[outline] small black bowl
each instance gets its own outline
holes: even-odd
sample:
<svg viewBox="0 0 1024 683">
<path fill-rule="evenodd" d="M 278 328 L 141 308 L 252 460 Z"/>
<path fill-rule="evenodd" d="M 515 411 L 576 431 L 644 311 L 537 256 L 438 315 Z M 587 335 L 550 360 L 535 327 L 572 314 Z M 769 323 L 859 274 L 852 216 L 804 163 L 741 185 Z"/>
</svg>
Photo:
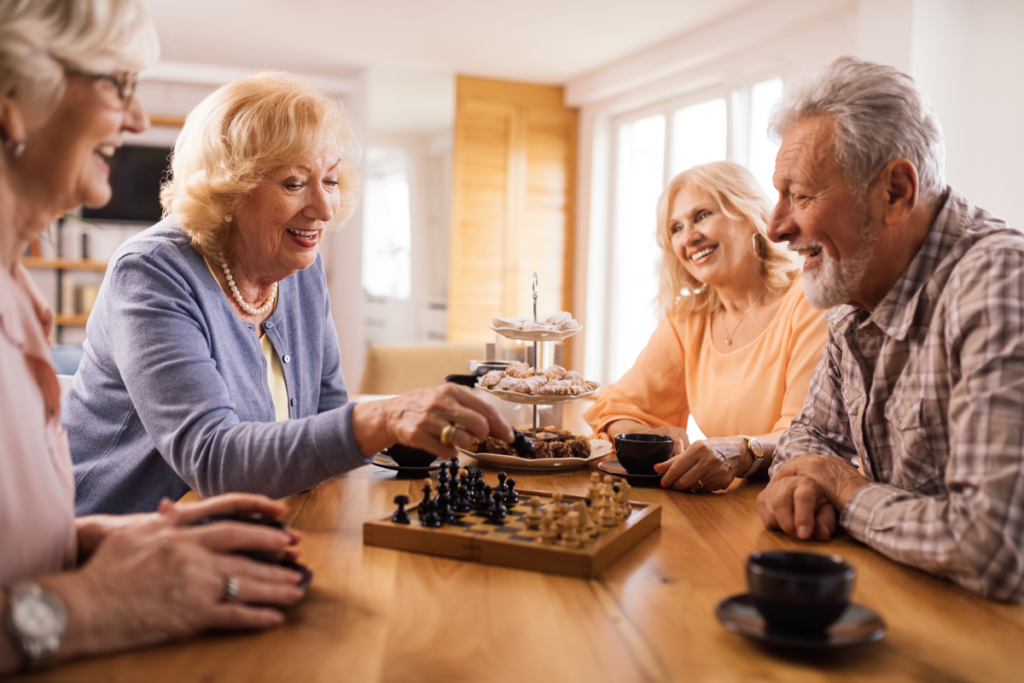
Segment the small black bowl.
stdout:
<svg viewBox="0 0 1024 683">
<path fill-rule="evenodd" d="M 401 467 L 416 467 L 418 468 L 427 467 L 433 463 L 436 458 L 436 456 L 424 450 L 406 446 L 399 444 L 395 444 L 386 449 L 386 453 Z"/>
<path fill-rule="evenodd" d="M 840 617 L 847 607 L 856 574 L 855 569 L 839 556 L 813 553 L 780 551 L 754 553 L 747 560 L 747 575 L 751 600 L 770 629 L 793 633 L 821 633 Z"/>
<path fill-rule="evenodd" d="M 654 465 L 667 460 L 671 458 L 674 446 L 673 438 L 665 435 L 636 433 L 623 433 L 615 436 L 614 441 L 616 457 L 621 466 L 634 475 L 655 475 Z"/>
</svg>

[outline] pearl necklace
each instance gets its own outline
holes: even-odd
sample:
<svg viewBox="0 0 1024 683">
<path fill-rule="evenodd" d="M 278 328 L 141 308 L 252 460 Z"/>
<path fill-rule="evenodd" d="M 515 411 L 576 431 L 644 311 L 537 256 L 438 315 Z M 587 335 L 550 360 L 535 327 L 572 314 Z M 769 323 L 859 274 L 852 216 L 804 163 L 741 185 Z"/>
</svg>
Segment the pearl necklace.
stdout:
<svg viewBox="0 0 1024 683">
<path fill-rule="evenodd" d="M 274 282 L 274 288 L 266 302 L 260 308 L 255 308 L 244 301 L 235 283 L 230 270 L 226 262 L 222 261 L 221 266 L 234 299 L 243 311 L 252 316 L 259 316 L 271 308 L 277 295 L 278 288 L 278 284 Z"/>
<path fill-rule="evenodd" d="M 740 325 L 742 324 L 750 313 L 767 291 L 767 287 L 765 287 L 761 293 L 753 303 L 747 310 L 733 329 L 732 333 L 728 333 L 728 329 L 725 322 L 724 313 L 722 317 L 723 327 L 728 334 L 724 340 L 724 342 L 727 346 L 731 346 L 733 342 L 733 338 Z"/>
</svg>

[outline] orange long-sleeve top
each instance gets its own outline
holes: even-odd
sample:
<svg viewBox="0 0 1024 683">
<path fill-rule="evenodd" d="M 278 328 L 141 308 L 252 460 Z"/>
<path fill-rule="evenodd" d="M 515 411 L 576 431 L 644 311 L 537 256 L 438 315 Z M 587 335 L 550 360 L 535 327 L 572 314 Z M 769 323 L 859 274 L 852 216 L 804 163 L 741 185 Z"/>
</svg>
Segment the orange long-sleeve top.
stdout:
<svg viewBox="0 0 1024 683">
<path fill-rule="evenodd" d="M 796 279 L 771 323 L 752 343 L 725 354 L 715 349 L 711 339 L 709 314 L 701 313 L 683 314 L 678 305 L 666 315 L 631 369 L 618 381 L 604 388 L 597 402 L 583 415 L 599 437 L 608 438 L 605 431 L 610 423 L 620 419 L 631 419 L 651 427 L 668 426 L 685 427 L 691 413 L 705 436 L 760 435 L 787 428 L 802 408 L 812 374 L 821 359 L 828 328 L 821 310 L 813 309 L 805 299 L 802 280 Z"/>
</svg>

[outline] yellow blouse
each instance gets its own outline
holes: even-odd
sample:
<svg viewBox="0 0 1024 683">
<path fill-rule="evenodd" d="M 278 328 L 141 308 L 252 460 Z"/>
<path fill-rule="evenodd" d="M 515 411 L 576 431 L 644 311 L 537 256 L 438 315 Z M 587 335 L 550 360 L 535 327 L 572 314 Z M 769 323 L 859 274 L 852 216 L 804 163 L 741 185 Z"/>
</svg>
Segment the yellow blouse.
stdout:
<svg viewBox="0 0 1024 683">
<path fill-rule="evenodd" d="M 685 428 L 690 413 L 705 436 L 761 435 L 786 428 L 802 408 L 812 373 L 821 359 L 828 328 L 821 311 L 813 308 L 806 302 L 801 279 L 796 279 L 771 323 L 752 343 L 724 355 L 712 345 L 708 314 L 683 315 L 678 306 L 666 315 L 633 366 L 619 381 L 604 388 L 598 400 L 583 416 L 598 435 L 607 439 L 606 426 L 619 419 L 632 419 L 650 427 L 669 426 Z"/>
</svg>

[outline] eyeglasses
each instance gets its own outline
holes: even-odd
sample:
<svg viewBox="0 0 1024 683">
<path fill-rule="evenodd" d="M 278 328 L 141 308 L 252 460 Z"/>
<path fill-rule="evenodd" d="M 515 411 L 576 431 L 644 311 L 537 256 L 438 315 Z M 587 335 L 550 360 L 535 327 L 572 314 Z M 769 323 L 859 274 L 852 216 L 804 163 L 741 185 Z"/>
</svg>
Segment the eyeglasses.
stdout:
<svg viewBox="0 0 1024 683">
<path fill-rule="evenodd" d="M 127 106 L 134 94 L 140 77 L 137 73 L 125 72 L 119 72 L 111 74 L 96 73 L 80 70 L 65 66 L 67 72 L 107 81 L 113 84 L 122 103 Z"/>
</svg>

